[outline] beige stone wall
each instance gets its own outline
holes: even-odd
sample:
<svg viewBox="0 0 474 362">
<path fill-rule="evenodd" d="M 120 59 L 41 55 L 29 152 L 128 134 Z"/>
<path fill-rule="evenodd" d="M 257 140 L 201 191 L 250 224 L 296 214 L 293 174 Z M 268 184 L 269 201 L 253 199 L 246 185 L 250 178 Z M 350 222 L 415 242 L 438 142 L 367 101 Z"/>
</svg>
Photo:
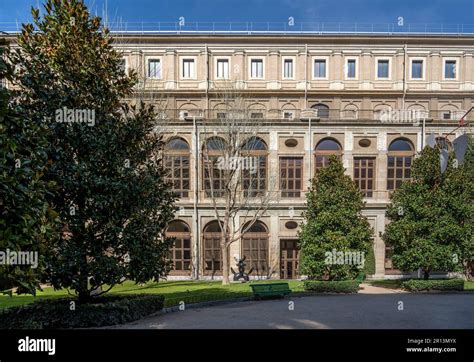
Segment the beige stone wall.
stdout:
<svg viewBox="0 0 474 362">
<path fill-rule="evenodd" d="M 375 191 L 372 198 L 367 198 L 364 212 L 374 230 L 374 250 L 376 258 L 376 278 L 384 278 L 385 245 L 381 237 L 386 225 L 385 209 L 389 199 L 387 188 L 387 154 L 390 143 L 400 137 L 409 140 L 418 152 L 421 146 L 421 126 L 408 122 L 380 122 L 375 112 L 382 110 L 412 109 L 430 111 L 426 126 L 426 134 L 446 135 L 455 128 L 457 115 L 473 106 L 474 90 L 474 37 L 457 38 L 437 37 L 335 37 L 208 36 L 197 37 L 180 35 L 167 37 L 154 36 L 124 37 L 117 42 L 116 47 L 123 52 L 128 67 L 136 70 L 143 81 L 142 91 L 151 98 L 165 96 L 168 102 L 166 137 L 178 136 L 185 138 L 189 145 L 191 180 L 189 197 L 178 202 L 181 208 L 177 218 L 186 220 L 191 227 L 193 238 L 193 263 L 197 268 L 192 275 L 202 277 L 202 236 L 205 225 L 215 219 L 211 201 L 202 193 L 200 150 L 205 137 L 201 122 L 214 117 L 219 107 L 219 88 L 230 82 L 247 98 L 250 108 L 264 112 L 265 121 L 259 127 L 259 135 L 268 145 L 268 177 L 279 181 L 279 156 L 301 156 L 304 160 L 303 174 L 306 181 L 301 197 L 274 200 L 267 213 L 262 219 L 269 231 L 269 264 L 273 271 L 272 278 L 278 278 L 280 265 L 280 240 L 285 239 L 296 239 L 299 228 L 287 229 L 285 225 L 288 221 L 302 222 L 301 214 L 305 207 L 305 194 L 314 169 L 314 149 L 320 140 L 330 136 L 342 145 L 342 159 L 348 175 L 353 176 L 354 157 L 363 156 L 376 157 Z M 330 108 L 329 119 L 314 119 L 310 127 L 307 119 L 300 119 L 302 109 L 321 103 Z M 160 80 L 146 77 L 149 59 L 161 59 L 162 73 Z M 250 79 L 250 61 L 254 58 L 263 59 L 264 79 Z M 217 59 L 229 59 L 229 81 L 217 80 Z M 313 63 L 315 59 L 326 59 L 326 79 L 313 79 Z M 424 77 L 420 80 L 412 79 L 410 70 L 413 59 L 423 59 Z M 195 76 L 190 79 L 182 79 L 182 60 L 195 59 Z M 199 145 L 196 145 L 192 119 L 179 118 L 180 111 L 202 116 L 198 121 Z M 445 79 L 443 72 L 445 60 L 457 61 L 456 79 Z M 389 60 L 389 78 L 377 79 L 377 64 L 379 60 Z M 283 78 L 283 63 L 285 59 L 293 59 L 293 79 Z M 348 79 L 345 66 L 350 58 L 356 61 L 356 79 Z M 237 242 L 231 246 L 231 258 L 241 256 L 242 246 Z M 197 177 L 199 186 L 197 200 L 193 189 Z M 293 112 L 293 118 L 284 120 L 283 113 Z M 370 146 L 360 146 L 360 140 L 370 140 Z M 285 143 L 289 140 L 296 140 L 296 146 L 290 147 Z M 446 112 L 453 115 L 453 119 L 443 119 Z M 453 139 L 459 134 L 452 134 L 449 139 Z M 198 214 L 193 211 L 196 203 Z M 197 146 L 198 158 L 194 157 Z"/>
</svg>

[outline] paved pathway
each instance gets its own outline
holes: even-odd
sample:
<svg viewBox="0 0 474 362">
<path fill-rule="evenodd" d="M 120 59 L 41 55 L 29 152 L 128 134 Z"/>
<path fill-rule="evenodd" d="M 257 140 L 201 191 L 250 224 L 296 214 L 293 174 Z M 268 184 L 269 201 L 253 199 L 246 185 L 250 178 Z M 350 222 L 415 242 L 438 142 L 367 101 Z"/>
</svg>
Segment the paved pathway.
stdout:
<svg viewBox="0 0 474 362">
<path fill-rule="evenodd" d="M 292 297 L 278 300 L 241 302 L 209 307 L 197 308 L 150 317 L 125 325 L 114 327 L 120 328 L 181 329 L 197 329 L 216 328 L 221 329 L 254 328 L 315 328 L 319 329 L 336 328 L 355 328 L 396 329 L 401 328 L 414 329 L 431 328 L 436 329 L 451 328 L 474 329 L 474 294 L 421 294 L 399 293 L 391 291 L 391 293 L 372 295 L 363 294 L 347 295 L 322 295 L 302 297 Z M 289 308 L 290 300 L 294 302 L 294 311 Z M 403 310 L 399 310 L 400 302 L 403 302 Z"/>
</svg>

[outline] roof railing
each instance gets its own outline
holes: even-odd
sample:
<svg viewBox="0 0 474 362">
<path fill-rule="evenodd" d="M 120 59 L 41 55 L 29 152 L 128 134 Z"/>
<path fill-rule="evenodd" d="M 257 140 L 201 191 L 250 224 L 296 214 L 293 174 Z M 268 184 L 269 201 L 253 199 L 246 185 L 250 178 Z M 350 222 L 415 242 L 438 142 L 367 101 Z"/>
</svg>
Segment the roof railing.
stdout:
<svg viewBox="0 0 474 362">
<path fill-rule="evenodd" d="M 252 35 L 273 34 L 277 35 L 300 34 L 317 35 L 330 34 L 355 34 L 360 35 L 369 34 L 392 35 L 452 35 L 465 36 L 474 35 L 474 24 L 466 24 L 414 23 L 406 23 L 402 26 L 395 23 L 353 23 L 331 22 L 299 22 L 295 21 L 293 25 L 289 22 L 189 22 L 184 20 L 171 22 L 109 22 L 108 27 L 113 33 L 126 34 L 193 34 L 243 34 Z M 0 22 L 0 31 L 14 34 L 21 31 L 21 22 Z"/>
</svg>

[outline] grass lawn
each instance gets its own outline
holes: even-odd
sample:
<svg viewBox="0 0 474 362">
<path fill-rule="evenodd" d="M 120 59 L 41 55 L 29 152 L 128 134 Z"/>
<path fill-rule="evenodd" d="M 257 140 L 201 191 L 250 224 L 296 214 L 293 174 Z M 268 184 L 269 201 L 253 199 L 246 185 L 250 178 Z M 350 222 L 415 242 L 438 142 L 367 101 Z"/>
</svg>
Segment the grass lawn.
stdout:
<svg viewBox="0 0 474 362">
<path fill-rule="evenodd" d="M 223 286 L 220 281 L 172 281 L 156 283 L 152 282 L 142 285 L 137 285 L 132 282 L 127 281 L 122 284 L 114 287 L 108 294 L 138 294 L 142 293 L 151 294 L 160 294 L 165 296 L 165 307 L 177 305 L 182 301 L 186 303 L 191 303 L 244 297 L 248 297 L 252 295 L 251 289 L 248 283 L 233 283 L 228 286 Z M 0 295 L 0 309 L 25 304 L 32 303 L 35 299 L 30 295 L 21 295 L 19 296 L 14 294 L 12 297 Z M 68 294 L 66 290 L 55 291 L 51 288 L 46 288 L 41 292 L 37 292 L 37 299 L 41 299 L 67 297 Z M 288 281 L 291 290 L 296 293 L 304 291 L 303 286 L 303 282 L 295 280 Z M 251 283 L 270 283 L 281 282 L 278 280 L 267 280 L 263 281 L 257 281 Z"/>
<path fill-rule="evenodd" d="M 404 280 L 405 281 L 409 279 L 406 279 L 402 280 L 375 280 L 365 281 L 368 283 L 374 286 L 382 287 L 392 289 L 401 289 L 401 284 Z M 465 281 L 464 284 L 464 290 L 467 291 L 474 291 L 474 281 Z"/>
</svg>

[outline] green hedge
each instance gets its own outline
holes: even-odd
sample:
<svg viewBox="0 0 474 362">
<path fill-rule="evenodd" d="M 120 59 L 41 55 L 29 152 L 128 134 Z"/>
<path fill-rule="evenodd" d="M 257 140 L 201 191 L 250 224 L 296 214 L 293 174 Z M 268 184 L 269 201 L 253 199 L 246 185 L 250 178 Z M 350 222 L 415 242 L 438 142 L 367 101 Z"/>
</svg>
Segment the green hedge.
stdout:
<svg viewBox="0 0 474 362">
<path fill-rule="evenodd" d="M 366 275 L 371 275 L 375 274 L 375 262 L 374 247 L 372 244 L 369 248 L 368 252 L 365 259 L 364 269 L 363 270 Z"/>
<path fill-rule="evenodd" d="M 330 293 L 357 293 L 359 286 L 359 282 L 353 280 L 339 281 L 327 281 L 306 280 L 304 283 L 304 290 L 311 291 L 323 293 L 329 292 Z"/>
<path fill-rule="evenodd" d="M 0 310 L 0 329 L 21 329 L 25 328 L 37 329 L 76 328 L 97 327 L 120 324 L 130 322 L 159 311 L 163 308 L 164 297 L 160 295 L 144 294 L 139 295 L 121 296 L 105 296 L 98 298 L 87 304 L 81 304 L 75 303 L 75 310 L 71 310 L 71 302 L 74 300 L 65 298 L 43 300 L 32 304 Z"/>
<path fill-rule="evenodd" d="M 438 280 L 423 280 L 414 279 L 405 281 L 401 284 L 403 289 L 411 291 L 418 291 L 441 290 L 439 291 L 448 290 L 456 290 L 460 291 L 464 290 L 464 281 L 460 279 Z"/>
</svg>

